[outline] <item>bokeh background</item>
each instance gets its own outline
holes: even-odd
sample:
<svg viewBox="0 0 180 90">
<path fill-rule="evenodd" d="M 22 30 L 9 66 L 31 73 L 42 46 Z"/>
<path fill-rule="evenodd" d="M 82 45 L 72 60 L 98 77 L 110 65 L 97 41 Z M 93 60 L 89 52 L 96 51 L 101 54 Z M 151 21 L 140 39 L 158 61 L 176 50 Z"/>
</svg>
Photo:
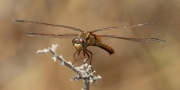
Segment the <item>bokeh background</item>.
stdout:
<svg viewBox="0 0 180 90">
<path fill-rule="evenodd" d="M 72 39 L 46 38 L 40 37 L 29 37 L 25 35 L 28 32 L 51 33 L 57 34 L 66 33 L 80 33 L 71 30 L 60 28 L 53 28 L 42 26 L 18 23 L 12 21 L 12 19 L 21 19 L 58 24 L 73 26 L 85 30 L 85 31 L 112 26 L 122 26 L 126 25 L 150 22 L 161 22 L 161 24 L 130 28 L 113 30 L 99 32 L 96 34 L 101 34 L 116 35 L 130 37 L 154 37 L 163 39 L 167 41 L 166 43 L 140 43 L 115 39 L 108 39 L 103 42 L 115 49 L 115 54 L 110 56 L 108 53 L 103 50 L 96 47 L 89 47 L 87 48 L 93 52 L 93 61 L 92 63 L 93 67 L 96 71 L 96 75 L 101 75 L 103 78 L 96 83 L 91 85 L 91 90 L 180 90 L 180 33 L 180 1 L 178 0 L 111 0 L 0 0 L 0 78 L 0 90 L 79 90 L 83 85 L 82 80 L 72 82 L 68 79 L 77 74 L 68 68 L 60 66 L 58 61 L 54 63 L 51 59 L 52 57 L 51 53 L 43 54 L 36 54 L 37 50 L 41 50 L 45 48 L 49 47 L 53 44 L 59 44 L 57 52 L 58 54 L 63 56 L 66 60 L 71 61 L 73 60 L 72 56 L 75 50 L 72 46 L 71 41 Z M 76 66 L 82 65 L 82 61 L 78 61 L 75 65 Z"/>
</svg>

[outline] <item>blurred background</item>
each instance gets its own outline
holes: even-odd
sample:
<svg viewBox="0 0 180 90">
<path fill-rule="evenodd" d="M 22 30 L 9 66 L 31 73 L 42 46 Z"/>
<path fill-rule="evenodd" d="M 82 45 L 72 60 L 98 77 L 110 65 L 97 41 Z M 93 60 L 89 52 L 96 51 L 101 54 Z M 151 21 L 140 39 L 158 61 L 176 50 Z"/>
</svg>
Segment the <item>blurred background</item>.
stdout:
<svg viewBox="0 0 180 90">
<path fill-rule="evenodd" d="M 25 35 L 27 32 L 50 33 L 56 34 L 71 33 L 80 33 L 78 32 L 62 28 L 53 28 L 42 26 L 13 22 L 12 19 L 19 19 L 43 22 L 54 24 L 58 24 L 67 25 L 79 28 L 86 31 L 113 26 L 120 26 L 143 23 L 150 22 L 161 22 L 161 24 L 151 25 L 131 28 L 111 30 L 99 32 L 95 33 L 100 35 L 102 34 L 115 35 L 127 37 L 137 37 L 141 38 L 150 37 L 160 38 L 166 40 L 166 43 L 140 43 L 115 39 L 108 39 L 103 42 L 107 44 L 115 50 L 115 54 L 110 56 L 106 51 L 96 47 L 88 47 L 89 50 L 93 52 L 93 59 L 92 66 L 96 71 L 95 75 L 101 75 L 103 78 L 96 83 L 91 84 L 91 90 L 180 90 L 180 38 L 180 26 L 180 0 L 135 0 L 136 1 L 128 0 L 55 0 L 0 0 L 0 78 L 0 90 L 80 90 L 83 86 L 82 80 L 72 82 L 68 79 L 77 74 L 73 72 L 73 71 L 66 67 L 59 66 L 59 61 L 53 62 L 51 53 L 43 54 L 36 54 L 37 50 L 41 50 L 45 48 L 51 47 L 52 44 L 58 44 L 57 53 L 67 60 L 72 61 L 73 59 L 72 54 L 76 51 L 72 45 L 70 38 L 65 39 L 55 38 L 29 37 Z M 80 60 L 74 64 L 78 66 L 82 64 L 82 60 Z"/>
</svg>

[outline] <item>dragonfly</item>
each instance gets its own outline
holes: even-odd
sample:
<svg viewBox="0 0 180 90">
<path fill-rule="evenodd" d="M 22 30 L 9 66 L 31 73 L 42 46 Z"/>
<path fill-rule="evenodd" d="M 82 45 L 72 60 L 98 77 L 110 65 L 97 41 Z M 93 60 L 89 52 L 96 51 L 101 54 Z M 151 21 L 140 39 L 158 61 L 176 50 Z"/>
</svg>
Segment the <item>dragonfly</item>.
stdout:
<svg viewBox="0 0 180 90">
<path fill-rule="evenodd" d="M 122 37 L 114 35 L 98 35 L 93 33 L 106 30 L 118 29 L 134 27 L 142 26 L 146 25 L 150 25 L 160 23 L 158 22 L 153 22 L 147 23 L 137 24 L 122 26 L 118 26 L 103 28 L 90 31 L 84 31 L 78 28 L 70 26 L 63 25 L 59 25 L 46 23 L 33 21 L 21 20 L 13 19 L 14 22 L 24 23 L 31 24 L 42 25 L 57 28 L 64 28 L 75 31 L 80 32 L 79 34 L 74 33 L 62 34 L 51 34 L 41 33 L 29 32 L 28 31 L 27 36 L 39 36 L 43 37 L 60 38 L 73 38 L 72 40 L 72 44 L 76 50 L 74 54 L 73 55 L 74 60 L 72 62 L 73 65 L 78 59 L 77 58 L 80 54 L 82 50 L 83 52 L 83 57 L 87 57 L 91 66 L 92 62 L 92 59 L 93 53 L 89 50 L 86 48 L 90 46 L 95 46 L 100 48 L 104 50 L 110 54 L 110 55 L 115 53 L 113 48 L 108 45 L 103 43 L 103 38 L 114 38 L 119 39 L 132 41 L 137 42 L 151 42 L 162 43 L 167 41 L 157 38 L 142 38 L 126 37 Z"/>
</svg>

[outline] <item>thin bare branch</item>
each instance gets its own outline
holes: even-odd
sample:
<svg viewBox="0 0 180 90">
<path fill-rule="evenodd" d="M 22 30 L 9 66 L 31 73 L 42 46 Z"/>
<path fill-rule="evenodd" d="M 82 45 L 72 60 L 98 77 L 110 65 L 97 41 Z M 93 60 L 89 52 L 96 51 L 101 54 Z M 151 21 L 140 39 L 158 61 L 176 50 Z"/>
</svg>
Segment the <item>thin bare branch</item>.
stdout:
<svg viewBox="0 0 180 90">
<path fill-rule="evenodd" d="M 61 64 L 59 65 L 63 66 L 64 65 L 68 67 L 72 70 L 78 74 L 78 75 L 75 76 L 70 79 L 70 81 L 78 80 L 83 79 L 84 84 L 84 88 L 81 89 L 84 90 L 89 90 L 90 86 L 90 82 L 91 83 L 97 82 L 98 79 L 101 79 L 101 76 L 97 75 L 99 76 L 96 76 L 94 75 L 95 71 L 93 70 L 92 69 L 91 65 L 87 65 L 89 64 L 85 62 L 87 62 L 87 58 L 84 59 L 84 61 L 85 63 L 79 67 L 74 67 L 71 62 L 67 62 L 60 54 L 60 56 L 56 54 L 56 51 L 58 46 L 57 44 L 55 45 L 53 44 L 51 48 L 46 49 L 42 50 L 38 50 L 37 53 L 45 53 L 50 52 L 54 55 L 53 56 L 52 58 L 55 62 L 57 59 L 61 61 Z"/>
</svg>

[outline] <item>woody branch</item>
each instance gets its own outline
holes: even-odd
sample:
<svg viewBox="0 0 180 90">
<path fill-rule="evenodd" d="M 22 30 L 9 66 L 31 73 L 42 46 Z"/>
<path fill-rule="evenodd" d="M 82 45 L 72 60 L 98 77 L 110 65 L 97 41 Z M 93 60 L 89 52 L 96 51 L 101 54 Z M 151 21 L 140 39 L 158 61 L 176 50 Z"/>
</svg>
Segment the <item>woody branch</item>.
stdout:
<svg viewBox="0 0 180 90">
<path fill-rule="evenodd" d="M 81 89 L 84 90 L 89 90 L 90 86 L 90 82 L 91 83 L 97 82 L 97 79 L 101 79 L 101 76 L 97 75 L 99 76 L 96 76 L 94 75 L 95 71 L 93 70 L 92 69 L 90 64 L 89 66 L 87 62 L 86 64 L 87 58 L 84 58 L 84 62 L 85 62 L 84 64 L 78 67 L 74 67 L 71 62 L 66 61 L 61 55 L 58 56 L 56 52 L 58 46 L 57 44 L 55 45 L 53 44 L 51 48 L 49 47 L 48 49 L 40 50 L 37 51 L 38 55 L 40 53 L 44 53 L 51 52 L 53 55 L 52 59 L 56 62 L 57 59 L 60 60 L 61 63 L 60 64 L 61 66 L 65 66 L 64 65 L 68 67 L 72 70 L 77 73 L 77 75 L 72 77 L 71 79 L 70 77 L 70 81 L 73 81 L 83 79 L 84 84 L 84 88 Z"/>
</svg>

